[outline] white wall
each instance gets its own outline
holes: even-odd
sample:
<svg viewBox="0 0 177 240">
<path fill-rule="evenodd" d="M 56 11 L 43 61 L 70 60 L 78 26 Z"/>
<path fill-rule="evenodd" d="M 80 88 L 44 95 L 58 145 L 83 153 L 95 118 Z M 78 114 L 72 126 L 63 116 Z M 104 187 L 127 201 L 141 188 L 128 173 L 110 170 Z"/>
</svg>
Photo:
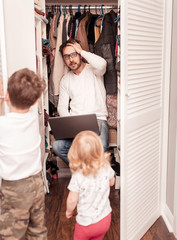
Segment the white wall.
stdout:
<svg viewBox="0 0 177 240">
<path fill-rule="evenodd" d="M 34 0 L 3 0 L 4 10 L 4 22 L 6 46 L 7 64 L 7 73 L 8 77 L 15 71 L 22 68 L 27 67 L 33 70 L 37 69 L 36 68 L 35 49 L 35 45 L 34 12 Z"/>
</svg>

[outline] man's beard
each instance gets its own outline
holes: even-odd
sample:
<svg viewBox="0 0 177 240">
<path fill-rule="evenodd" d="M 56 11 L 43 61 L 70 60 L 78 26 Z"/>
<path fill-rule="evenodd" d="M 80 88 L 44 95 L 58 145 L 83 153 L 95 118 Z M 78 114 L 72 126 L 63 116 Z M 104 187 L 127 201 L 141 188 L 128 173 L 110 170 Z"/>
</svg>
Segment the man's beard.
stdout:
<svg viewBox="0 0 177 240">
<path fill-rule="evenodd" d="M 77 63 L 73 61 L 71 62 L 70 62 L 69 66 L 68 66 L 70 70 L 78 70 L 79 69 L 81 65 L 81 61 L 78 63 Z"/>
</svg>

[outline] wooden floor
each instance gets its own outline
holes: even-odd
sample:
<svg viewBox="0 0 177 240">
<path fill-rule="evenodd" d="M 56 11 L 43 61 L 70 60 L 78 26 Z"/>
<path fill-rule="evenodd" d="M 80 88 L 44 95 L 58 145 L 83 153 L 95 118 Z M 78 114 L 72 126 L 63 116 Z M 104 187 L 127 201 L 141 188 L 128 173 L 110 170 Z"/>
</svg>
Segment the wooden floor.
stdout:
<svg viewBox="0 0 177 240">
<path fill-rule="evenodd" d="M 54 180 L 53 181 L 50 187 L 50 195 L 46 195 L 46 217 L 48 233 L 48 240 L 72 240 L 73 233 L 75 224 L 75 216 L 70 219 L 65 218 L 66 200 L 68 193 L 67 187 L 70 179 L 70 174 L 69 169 L 65 168 L 59 170 L 59 175 L 58 179 Z M 120 204 L 118 192 L 113 186 L 111 189 L 110 198 L 112 209 L 113 209 L 112 214 L 112 221 L 111 226 L 109 230 L 103 240 L 120 240 L 120 227 L 119 229 L 120 223 Z M 174 236 L 168 232 L 167 228 L 162 218 L 160 217 L 143 237 L 141 240 L 175 240 Z"/>
</svg>

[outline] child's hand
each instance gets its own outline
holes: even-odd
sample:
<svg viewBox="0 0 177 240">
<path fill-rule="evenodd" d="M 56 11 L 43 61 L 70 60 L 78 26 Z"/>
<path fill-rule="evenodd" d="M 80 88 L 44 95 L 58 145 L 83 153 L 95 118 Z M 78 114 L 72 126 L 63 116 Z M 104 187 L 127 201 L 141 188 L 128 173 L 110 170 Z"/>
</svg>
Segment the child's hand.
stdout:
<svg viewBox="0 0 177 240">
<path fill-rule="evenodd" d="M 70 212 L 66 210 L 66 216 L 67 218 L 71 218 L 73 216 L 73 212 Z"/>
</svg>

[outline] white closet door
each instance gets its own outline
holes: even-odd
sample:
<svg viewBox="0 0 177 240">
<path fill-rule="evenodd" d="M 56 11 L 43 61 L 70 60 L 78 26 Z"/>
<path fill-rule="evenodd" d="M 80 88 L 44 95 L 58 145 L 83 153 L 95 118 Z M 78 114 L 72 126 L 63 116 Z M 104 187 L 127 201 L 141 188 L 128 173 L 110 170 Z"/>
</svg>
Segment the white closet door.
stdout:
<svg viewBox="0 0 177 240">
<path fill-rule="evenodd" d="M 3 81 L 1 80 L 2 74 L 2 61 L 1 48 L 1 38 L 0 40 L 0 81 Z"/>
<path fill-rule="evenodd" d="M 1 47 L 2 43 L 2 39 L 1 41 L 2 37 L 2 29 L 3 31 L 2 26 L 2 21 L 0 21 L 0 79 L 2 76 L 2 55 L 1 51 L 2 45 Z M 2 0 L 0 2 L 0 13 L 1 19 L 0 20 L 4 19 L 3 18 L 1 15 L 2 12 L 3 14 L 3 11 Z"/>
<path fill-rule="evenodd" d="M 164 33 L 164 9 L 165 2 L 162 0 L 123 0 L 121 3 L 121 240 L 139 240 L 160 215 L 160 177 L 161 155 L 162 119 L 162 105 L 163 101 L 162 97 L 163 89 L 163 67 Z"/>
<path fill-rule="evenodd" d="M 3 73 L 2 75 L 3 70 L 3 66 L 2 66 L 4 62 L 2 64 L 2 62 L 4 59 L 4 50 L 3 52 L 5 40 L 4 39 L 4 24 L 3 9 L 3 4 L 2 0 L 0 0 L 0 77 L 2 77 Z"/>
<path fill-rule="evenodd" d="M 0 94 L 1 96 L 4 95 L 5 92 L 7 87 L 7 72 L 6 55 L 5 40 L 4 25 L 4 21 L 3 6 L 3 2 L 4 1 L 0 0 Z M 5 105 L 3 105 L 3 113 L 7 111 L 7 106 Z"/>
</svg>

